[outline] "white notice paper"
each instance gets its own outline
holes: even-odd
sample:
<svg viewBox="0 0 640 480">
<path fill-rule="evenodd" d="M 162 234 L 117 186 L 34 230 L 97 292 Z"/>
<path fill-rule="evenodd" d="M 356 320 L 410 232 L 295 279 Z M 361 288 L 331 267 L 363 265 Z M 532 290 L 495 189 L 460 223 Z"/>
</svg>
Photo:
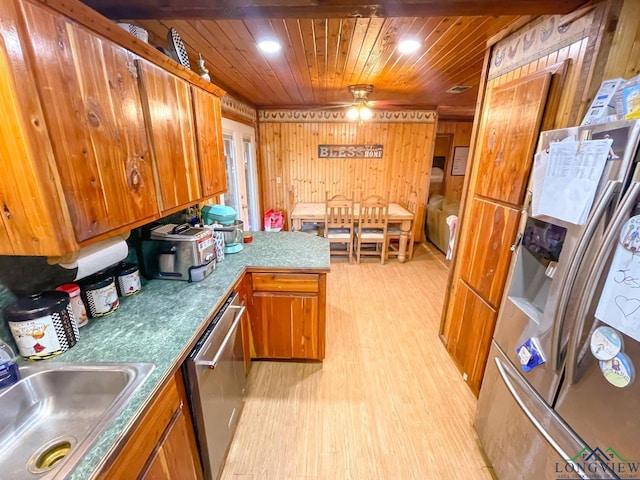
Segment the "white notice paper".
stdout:
<svg viewBox="0 0 640 480">
<path fill-rule="evenodd" d="M 546 173 L 538 207 L 538 214 L 543 214 L 578 225 L 584 224 L 593 203 L 595 195 L 612 143 L 611 139 L 555 142 L 550 145 Z"/>
<path fill-rule="evenodd" d="M 621 230 L 619 240 L 595 314 L 596 318 L 640 342 L 640 216 L 636 216 L 629 219 Z"/>
<path fill-rule="evenodd" d="M 548 161 L 548 154 L 546 150 L 542 150 L 534 155 L 532 192 L 531 208 L 532 216 L 536 216 L 539 215 L 539 206 L 545 180 Z"/>
</svg>

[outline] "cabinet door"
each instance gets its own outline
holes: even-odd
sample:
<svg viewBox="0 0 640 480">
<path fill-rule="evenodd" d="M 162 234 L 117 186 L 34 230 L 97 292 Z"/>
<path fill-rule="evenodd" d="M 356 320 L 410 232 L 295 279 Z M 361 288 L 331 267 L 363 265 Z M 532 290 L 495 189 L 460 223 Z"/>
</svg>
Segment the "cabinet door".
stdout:
<svg viewBox="0 0 640 480">
<path fill-rule="evenodd" d="M 140 78 L 141 91 L 149 136 L 161 202 L 162 212 L 172 211 L 180 207 L 188 206 L 196 202 L 201 195 L 195 139 L 195 132 L 191 102 L 191 94 L 189 84 L 154 65 L 144 60 L 137 61 Z"/>
<path fill-rule="evenodd" d="M 190 426 L 182 408 L 176 412 L 157 449 L 151 458 L 146 469 L 139 478 L 147 480 L 171 480 L 175 479 L 188 480 L 199 480 L 203 478 L 202 470 L 200 469 L 199 462 L 194 455 L 198 452 L 191 452 L 194 454 L 185 454 L 185 446 L 190 445 Z"/>
<path fill-rule="evenodd" d="M 221 112 L 220 99 L 215 96 L 196 87 L 192 87 L 192 91 L 197 137 L 197 143 L 202 191 L 202 196 L 207 197 L 225 192 L 227 188 L 227 182 L 222 135 Z"/>
<path fill-rule="evenodd" d="M 181 479 L 202 478 L 202 471 L 191 417 L 188 406 L 182 373 L 179 369 L 175 375 L 166 382 L 147 409 L 135 428 L 131 431 L 127 441 L 119 448 L 117 456 L 108 460 L 103 469 L 96 477 L 100 480 L 134 480 L 146 475 L 149 478 L 162 478 Z"/>
<path fill-rule="evenodd" d="M 461 267 L 461 278 L 467 282 L 485 301 L 495 308 L 499 306 L 507 278 L 511 256 L 510 248 L 516 236 L 520 214 L 518 209 L 512 208 L 479 198 L 475 198 L 470 201 L 470 218 L 464 252 L 460 257 Z"/>
<path fill-rule="evenodd" d="M 83 241 L 130 225 L 146 223 L 158 216 L 155 188 L 137 80 L 137 72 L 130 53 L 45 7 L 24 0 L 23 5 L 28 39 L 41 100 L 67 204 L 77 239 Z"/>
<path fill-rule="evenodd" d="M 0 162 L 2 169 L 0 176 L 0 255 L 24 255 L 57 256 L 77 248 L 64 203 L 53 156 L 35 82 L 32 75 L 27 53 L 19 35 L 16 6 L 14 2 L 0 2 L 0 80 Z"/>
<path fill-rule="evenodd" d="M 447 345 L 447 349 L 453 357 L 469 386 L 475 394 L 479 394 L 497 315 L 496 311 L 467 285 L 463 280 L 459 279 L 452 314 L 454 321 L 451 327 L 451 336 Z"/>
<path fill-rule="evenodd" d="M 317 296 L 274 294 L 256 292 L 253 297 L 250 315 L 251 328 L 257 358 L 286 358 L 317 359 L 321 358 L 319 350 L 318 319 L 319 301 Z"/>
</svg>

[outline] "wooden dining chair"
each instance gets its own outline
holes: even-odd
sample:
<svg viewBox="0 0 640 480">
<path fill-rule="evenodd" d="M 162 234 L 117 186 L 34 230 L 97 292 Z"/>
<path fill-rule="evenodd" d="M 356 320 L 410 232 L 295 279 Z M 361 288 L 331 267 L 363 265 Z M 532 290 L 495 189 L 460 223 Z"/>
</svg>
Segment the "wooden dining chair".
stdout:
<svg viewBox="0 0 640 480">
<path fill-rule="evenodd" d="M 346 244 L 346 250 L 330 249 L 330 255 L 347 255 L 350 263 L 352 262 L 353 256 L 354 222 L 353 209 L 353 199 L 350 199 L 343 195 L 336 195 L 329 199 L 328 192 L 325 196 L 325 210 L 324 237 L 328 239 L 331 247 L 332 244 Z"/>
<path fill-rule="evenodd" d="M 388 240 L 386 253 L 387 257 L 397 257 L 399 253 L 399 242 L 402 232 L 400 228 L 400 224 L 394 224 L 389 224 L 387 231 L 387 236 Z M 414 215 L 414 222 L 418 206 L 417 195 L 416 192 L 410 192 L 405 208 Z M 414 224 L 409 232 L 407 248 L 407 257 L 410 261 L 413 255 L 414 243 Z"/>
<path fill-rule="evenodd" d="M 386 258 L 387 240 L 388 206 L 388 201 L 377 195 L 372 195 L 361 201 L 359 211 L 358 224 L 355 230 L 357 263 L 359 264 L 361 256 L 372 255 L 376 256 L 380 255 L 382 265 Z M 363 245 L 375 245 L 375 250 L 369 250 L 363 249 Z"/>
</svg>

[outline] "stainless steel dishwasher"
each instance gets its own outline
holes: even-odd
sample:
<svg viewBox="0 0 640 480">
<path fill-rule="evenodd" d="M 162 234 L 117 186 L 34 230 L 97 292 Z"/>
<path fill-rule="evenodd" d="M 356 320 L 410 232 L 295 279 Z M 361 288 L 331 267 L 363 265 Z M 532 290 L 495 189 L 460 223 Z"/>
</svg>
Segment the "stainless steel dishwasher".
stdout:
<svg viewBox="0 0 640 480">
<path fill-rule="evenodd" d="M 211 322 L 185 362 L 186 382 L 205 476 L 206 480 L 214 480 L 219 477 L 243 406 L 243 397 L 246 384 L 240 323 L 246 307 L 240 304 L 238 293 L 233 293 L 214 316 Z"/>
</svg>

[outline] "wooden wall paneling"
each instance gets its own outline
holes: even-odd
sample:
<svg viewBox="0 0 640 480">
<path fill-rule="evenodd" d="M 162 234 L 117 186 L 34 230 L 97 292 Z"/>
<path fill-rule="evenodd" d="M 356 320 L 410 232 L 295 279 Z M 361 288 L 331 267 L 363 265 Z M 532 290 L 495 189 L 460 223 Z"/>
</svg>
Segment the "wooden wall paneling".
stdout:
<svg viewBox="0 0 640 480">
<path fill-rule="evenodd" d="M 509 207 L 481 199 L 475 197 L 470 206 L 469 228 L 466 233 L 465 249 L 461 256 L 461 278 L 467 283 L 487 302 L 496 309 L 499 307 L 511 259 L 510 248 L 514 241 L 519 223 L 520 213 L 518 209 Z"/>
<path fill-rule="evenodd" d="M 451 340 L 447 345 L 447 349 L 451 354 L 462 373 L 466 376 L 467 383 L 476 396 L 479 394 L 481 384 L 497 316 L 497 311 L 488 304 L 479 296 L 463 281 L 459 278 L 457 293 L 452 310 L 452 317 L 455 323 L 451 326 L 452 333 Z"/>
<path fill-rule="evenodd" d="M 132 223 L 141 224 L 158 217 L 158 211 L 152 168 L 137 81 L 137 75 L 131 54 L 123 48 L 111 43 L 45 7 L 24 1 L 22 5 L 32 53 L 32 59 L 57 164 L 77 240 L 84 241 Z"/>
<path fill-rule="evenodd" d="M 295 192 L 296 201 L 323 202 L 326 190 L 331 195 L 339 194 L 354 195 L 358 201 L 361 195 L 388 194 L 392 202 L 404 203 L 413 189 L 417 192 L 422 204 L 426 198 L 435 124 L 421 124 L 373 123 L 360 126 L 350 123 L 276 123 L 263 122 L 260 126 L 260 161 L 264 187 L 263 195 L 265 208 L 285 208 L 284 194 L 285 186 L 292 186 Z M 317 144 L 366 144 L 381 143 L 385 149 L 382 159 L 318 159 L 317 154 Z M 276 183 L 279 176 L 282 183 Z"/>
<path fill-rule="evenodd" d="M 620 77 L 628 79 L 640 73 L 640 10 L 636 1 L 629 0 L 625 0 L 622 5 L 611 46 L 611 53 L 607 60 L 604 72 L 604 78 L 613 78 Z"/>
</svg>

